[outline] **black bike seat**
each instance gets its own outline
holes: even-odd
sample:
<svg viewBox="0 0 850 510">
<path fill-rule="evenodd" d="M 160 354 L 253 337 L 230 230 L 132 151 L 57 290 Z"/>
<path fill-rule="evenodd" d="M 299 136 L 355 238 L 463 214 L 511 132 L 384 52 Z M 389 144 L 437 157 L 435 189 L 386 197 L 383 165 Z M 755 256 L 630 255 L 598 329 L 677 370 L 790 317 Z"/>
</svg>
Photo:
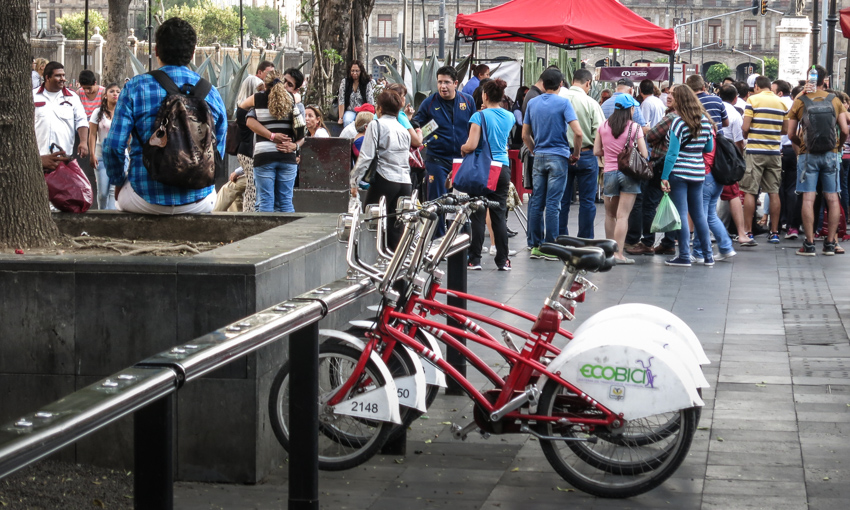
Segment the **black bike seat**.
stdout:
<svg viewBox="0 0 850 510">
<path fill-rule="evenodd" d="M 550 243 L 543 243 L 540 247 L 540 251 L 545 254 L 556 256 L 566 264 L 578 270 L 597 271 L 601 268 L 605 267 L 607 263 L 604 251 L 602 249 L 594 247 L 573 247 Z"/>
<path fill-rule="evenodd" d="M 609 239 L 589 239 L 562 235 L 557 237 L 556 241 L 559 245 L 579 248 L 592 247 L 601 248 L 605 253 L 605 257 L 611 257 L 619 250 L 616 241 Z"/>
</svg>

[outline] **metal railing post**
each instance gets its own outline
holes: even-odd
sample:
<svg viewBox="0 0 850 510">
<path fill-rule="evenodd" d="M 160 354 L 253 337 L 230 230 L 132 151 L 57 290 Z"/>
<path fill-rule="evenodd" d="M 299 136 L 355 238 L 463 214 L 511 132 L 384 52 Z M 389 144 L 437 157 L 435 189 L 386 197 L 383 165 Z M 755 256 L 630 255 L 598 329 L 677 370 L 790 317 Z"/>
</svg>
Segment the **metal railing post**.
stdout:
<svg viewBox="0 0 850 510">
<path fill-rule="evenodd" d="M 468 248 L 464 249 L 447 258 L 447 288 L 451 290 L 456 290 L 462 292 L 467 292 L 467 272 Z M 448 347 L 446 361 L 466 377 L 466 359 L 456 350 Z M 450 377 L 447 382 L 446 395 L 464 395 L 462 387 Z M 466 300 L 449 295 L 447 298 L 447 305 L 458 307 L 465 310 L 467 306 Z M 447 325 L 463 329 L 463 325 L 451 319 L 447 319 Z M 466 344 L 466 339 L 458 339 L 461 343 Z"/>
<path fill-rule="evenodd" d="M 139 509 L 155 509 L 169 510 L 173 508 L 173 393 L 172 393 L 134 412 L 134 508 Z"/>
<path fill-rule="evenodd" d="M 289 338 L 290 380 L 290 405 L 289 416 L 298 418 L 291 421 L 289 463 L 289 500 L 288 509 L 293 510 L 319 510 L 318 485 L 318 377 L 319 325 L 317 321 L 292 333 Z"/>
</svg>

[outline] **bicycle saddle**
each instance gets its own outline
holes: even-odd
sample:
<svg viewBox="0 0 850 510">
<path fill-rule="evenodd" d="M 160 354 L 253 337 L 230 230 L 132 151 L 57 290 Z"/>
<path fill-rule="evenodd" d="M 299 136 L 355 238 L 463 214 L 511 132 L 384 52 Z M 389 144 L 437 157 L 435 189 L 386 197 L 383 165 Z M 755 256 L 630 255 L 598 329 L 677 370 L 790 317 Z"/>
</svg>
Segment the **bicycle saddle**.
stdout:
<svg viewBox="0 0 850 510">
<path fill-rule="evenodd" d="M 559 244 L 547 243 L 543 243 L 540 247 L 540 251 L 548 255 L 556 256 L 565 263 L 573 267 L 578 270 L 596 271 L 607 266 L 607 262 L 605 254 L 602 249 L 594 247 L 575 247 L 563 246 Z"/>
<path fill-rule="evenodd" d="M 589 239 L 562 235 L 557 237 L 556 243 L 560 245 L 580 248 L 591 247 L 595 247 L 600 248 L 604 251 L 606 258 L 611 257 L 619 250 L 616 241 L 609 239 Z"/>
</svg>

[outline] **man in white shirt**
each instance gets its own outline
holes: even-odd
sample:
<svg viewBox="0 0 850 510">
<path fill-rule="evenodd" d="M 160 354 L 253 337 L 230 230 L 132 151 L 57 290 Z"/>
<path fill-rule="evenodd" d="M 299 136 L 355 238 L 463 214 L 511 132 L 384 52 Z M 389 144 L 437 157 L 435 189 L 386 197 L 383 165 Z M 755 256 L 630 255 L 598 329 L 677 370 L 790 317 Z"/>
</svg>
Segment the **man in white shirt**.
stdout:
<svg viewBox="0 0 850 510">
<path fill-rule="evenodd" d="M 655 87 L 652 80 L 646 79 L 640 82 L 639 88 L 639 92 L 641 103 L 640 110 L 650 129 L 664 118 L 666 108 L 664 103 L 660 99 L 654 95 Z"/>
<path fill-rule="evenodd" d="M 88 157 L 88 146 L 85 142 L 88 138 L 88 120 L 79 96 L 65 87 L 65 75 L 64 66 L 58 62 L 49 62 L 44 69 L 44 84 L 33 90 L 33 98 L 35 109 L 35 129 L 39 151 L 42 161 L 42 165 L 45 170 L 55 170 L 60 162 L 66 162 L 72 159 L 75 139 L 75 130 L 81 140 L 78 151 L 79 157 L 84 159 Z"/>
<path fill-rule="evenodd" d="M 720 129 L 720 132 L 728 139 L 734 142 L 743 153 L 744 148 L 742 128 L 743 122 L 743 117 L 737 110 L 734 105 L 738 96 L 737 89 L 732 85 L 724 85 L 719 90 L 718 95 L 722 101 L 727 113 L 729 120 L 729 125 Z"/>
</svg>

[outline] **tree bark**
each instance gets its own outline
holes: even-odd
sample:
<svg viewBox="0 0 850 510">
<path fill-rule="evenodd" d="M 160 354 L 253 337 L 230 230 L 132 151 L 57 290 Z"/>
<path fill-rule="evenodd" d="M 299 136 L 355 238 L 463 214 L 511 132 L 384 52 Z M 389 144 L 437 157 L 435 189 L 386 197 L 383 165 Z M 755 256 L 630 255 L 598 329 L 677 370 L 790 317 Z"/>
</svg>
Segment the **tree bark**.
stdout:
<svg viewBox="0 0 850 510">
<path fill-rule="evenodd" d="M 25 248 L 47 245 L 59 235 L 50 215 L 46 185 L 44 179 L 34 131 L 34 109 L 31 92 L 30 71 L 30 5 L 28 0 L 6 0 L 0 22 L 0 205 L 0 247 Z"/>
<path fill-rule="evenodd" d="M 348 53 L 349 57 L 348 62 L 355 59 L 362 61 L 366 67 L 366 73 L 370 72 L 371 66 L 369 62 L 366 62 L 367 57 L 366 46 L 366 27 L 374 5 L 374 0 L 353 0 L 352 5 L 352 12 L 351 19 L 355 21 L 352 23 L 351 36 Z"/>
<path fill-rule="evenodd" d="M 127 76 L 128 59 L 127 54 L 127 39 L 129 35 L 128 18 L 130 0 L 109 0 L 108 7 L 108 35 L 109 39 L 105 45 L 104 70 L 101 85 L 116 83 L 123 85 L 124 80 Z"/>
</svg>

